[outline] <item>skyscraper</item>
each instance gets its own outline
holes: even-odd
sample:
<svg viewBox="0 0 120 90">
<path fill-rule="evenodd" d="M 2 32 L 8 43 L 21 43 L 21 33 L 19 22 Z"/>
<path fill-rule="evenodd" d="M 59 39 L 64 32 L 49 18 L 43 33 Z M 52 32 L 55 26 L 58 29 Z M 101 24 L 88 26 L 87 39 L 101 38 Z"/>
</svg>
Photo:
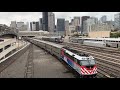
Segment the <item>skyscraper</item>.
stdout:
<svg viewBox="0 0 120 90">
<path fill-rule="evenodd" d="M 69 20 L 65 21 L 65 35 L 68 36 L 69 34 L 69 21 L 67 21 Z"/>
<path fill-rule="evenodd" d="M 101 17 L 100 20 L 101 23 L 105 23 L 107 20 L 107 16 L 105 15 Z"/>
<path fill-rule="evenodd" d="M 36 31 L 39 31 L 39 21 L 35 23 L 36 25 Z"/>
<path fill-rule="evenodd" d="M 48 31 L 48 12 L 43 12 L 42 14 L 43 22 L 42 20 L 43 24 L 43 29 L 44 31 Z"/>
<path fill-rule="evenodd" d="M 31 30 L 30 29 L 29 26 L 29 22 L 26 23 L 27 27 L 27 31 Z"/>
<path fill-rule="evenodd" d="M 81 19 L 81 33 L 83 34 L 84 29 L 85 25 L 85 22 L 83 22 L 89 18 L 91 17 L 89 16 L 82 16 Z"/>
<path fill-rule="evenodd" d="M 11 21 L 10 27 L 15 28 L 17 27 L 16 21 Z"/>
<path fill-rule="evenodd" d="M 40 18 L 39 21 L 39 29 L 42 30 L 43 30 L 43 24 L 42 20 L 44 19 Z"/>
<path fill-rule="evenodd" d="M 53 33 L 55 28 L 55 17 L 54 13 L 50 12 L 48 12 L 48 31 L 51 33 Z"/>
<path fill-rule="evenodd" d="M 43 23 L 42 21 L 43 27 L 44 32 L 45 31 L 54 32 L 55 26 L 55 17 L 54 13 L 50 12 L 44 12 L 42 13 L 43 17 Z"/>
<path fill-rule="evenodd" d="M 60 35 L 64 35 L 65 33 L 65 19 L 61 18 L 60 18 L 58 19 L 57 20 L 57 30 L 59 34 Z"/>
<path fill-rule="evenodd" d="M 85 21 L 85 25 L 86 25 L 83 32 L 85 34 L 89 34 L 87 33 L 91 32 L 91 26 L 94 24 L 98 24 L 98 18 L 94 17 L 91 17 Z"/>
<path fill-rule="evenodd" d="M 80 17 L 74 17 L 74 24 L 75 28 L 76 26 L 80 26 Z"/>
<path fill-rule="evenodd" d="M 30 30 L 33 31 L 39 31 L 39 22 L 30 22 Z"/>
<path fill-rule="evenodd" d="M 115 27 L 115 28 L 120 29 L 120 13 L 118 13 L 114 15 Z"/>
<path fill-rule="evenodd" d="M 75 30 L 78 32 L 80 28 L 80 17 L 74 17 L 74 22 Z"/>
<path fill-rule="evenodd" d="M 30 22 L 30 31 L 32 31 L 32 22 Z"/>
</svg>

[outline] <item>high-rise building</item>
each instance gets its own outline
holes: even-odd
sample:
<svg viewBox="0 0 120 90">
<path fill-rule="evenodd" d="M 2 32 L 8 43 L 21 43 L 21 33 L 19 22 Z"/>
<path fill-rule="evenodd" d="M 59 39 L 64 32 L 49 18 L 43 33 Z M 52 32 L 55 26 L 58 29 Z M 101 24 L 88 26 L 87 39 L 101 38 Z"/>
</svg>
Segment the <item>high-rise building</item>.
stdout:
<svg viewBox="0 0 120 90">
<path fill-rule="evenodd" d="M 36 31 L 36 22 L 32 22 L 32 31 Z"/>
<path fill-rule="evenodd" d="M 60 35 L 65 35 L 65 19 L 61 18 L 57 19 L 57 31 L 59 34 Z"/>
<path fill-rule="evenodd" d="M 36 31 L 39 31 L 39 22 L 35 22 L 36 26 Z"/>
<path fill-rule="evenodd" d="M 75 29 L 77 32 L 80 30 L 80 17 L 74 17 L 74 21 L 73 19 L 74 23 Z"/>
<path fill-rule="evenodd" d="M 32 31 L 32 22 L 30 22 L 30 31 Z"/>
<path fill-rule="evenodd" d="M 100 22 L 103 23 L 107 21 L 107 16 L 105 15 L 100 18 Z"/>
<path fill-rule="evenodd" d="M 43 12 L 42 14 L 43 18 L 42 22 L 43 26 L 43 30 L 45 31 L 54 32 L 55 26 L 55 17 L 54 13 L 50 12 Z"/>
<path fill-rule="evenodd" d="M 26 29 L 26 26 L 24 26 L 24 22 L 17 22 L 17 29 L 21 31 L 22 31 Z"/>
<path fill-rule="evenodd" d="M 16 21 L 11 21 L 10 27 L 15 28 L 17 27 Z"/>
<path fill-rule="evenodd" d="M 83 33 L 85 25 L 85 22 L 83 22 L 89 18 L 91 17 L 89 16 L 82 16 L 81 19 L 81 33 Z"/>
<path fill-rule="evenodd" d="M 68 36 L 69 34 L 69 21 L 67 19 L 65 22 L 65 35 Z"/>
<path fill-rule="evenodd" d="M 69 25 L 74 25 L 74 19 L 71 19 L 71 24 Z"/>
<path fill-rule="evenodd" d="M 40 30 L 39 27 L 39 21 L 37 22 L 30 22 L 30 30 L 33 31 L 39 31 Z"/>
<path fill-rule="evenodd" d="M 51 33 L 53 33 L 55 28 L 55 17 L 54 13 L 50 12 L 48 12 L 48 31 Z"/>
<path fill-rule="evenodd" d="M 42 14 L 43 22 L 42 20 L 43 25 L 43 29 L 44 31 L 48 31 L 48 12 L 43 12 Z"/>
<path fill-rule="evenodd" d="M 114 15 L 115 27 L 115 28 L 120 30 L 120 13 L 118 13 Z"/>
<path fill-rule="evenodd" d="M 74 24 L 75 28 L 76 26 L 80 26 L 80 17 L 74 17 Z"/>
<path fill-rule="evenodd" d="M 94 17 L 91 17 L 85 21 L 84 22 L 85 24 L 83 33 L 85 34 L 89 34 L 87 33 L 91 31 L 91 26 L 94 24 L 98 24 L 98 18 Z"/>
<path fill-rule="evenodd" d="M 43 30 L 42 18 L 40 18 L 39 21 L 39 29 L 42 30 Z"/>
<path fill-rule="evenodd" d="M 27 27 L 27 31 L 30 31 L 29 24 L 29 22 L 26 23 Z"/>
<path fill-rule="evenodd" d="M 24 22 L 17 22 L 17 28 L 22 27 L 24 24 Z"/>
</svg>

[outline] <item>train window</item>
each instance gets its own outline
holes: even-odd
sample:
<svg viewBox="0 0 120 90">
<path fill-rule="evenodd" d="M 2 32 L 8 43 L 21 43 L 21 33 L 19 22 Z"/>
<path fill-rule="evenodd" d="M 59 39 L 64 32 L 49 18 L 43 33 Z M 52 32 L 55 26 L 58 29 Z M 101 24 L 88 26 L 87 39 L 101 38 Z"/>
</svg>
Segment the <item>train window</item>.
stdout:
<svg viewBox="0 0 120 90">
<path fill-rule="evenodd" d="M 9 48 L 11 45 L 10 44 L 6 46 L 5 45 L 5 49 Z"/>
<path fill-rule="evenodd" d="M 65 52 L 65 54 L 66 56 L 74 61 L 74 57 Z"/>
<path fill-rule="evenodd" d="M 93 60 L 89 60 L 90 64 L 93 65 L 95 64 L 95 61 Z"/>
<path fill-rule="evenodd" d="M 84 60 L 80 61 L 81 65 L 90 65 L 89 61 L 87 60 Z"/>
<path fill-rule="evenodd" d="M 74 60 L 77 64 L 78 62 L 76 61 L 78 61 L 75 57 Z"/>
<path fill-rule="evenodd" d="M 4 59 L 4 58 L 3 56 L 0 60 Z"/>
<path fill-rule="evenodd" d="M 3 49 L 2 47 L 0 50 L 0 54 L 3 50 Z"/>
</svg>

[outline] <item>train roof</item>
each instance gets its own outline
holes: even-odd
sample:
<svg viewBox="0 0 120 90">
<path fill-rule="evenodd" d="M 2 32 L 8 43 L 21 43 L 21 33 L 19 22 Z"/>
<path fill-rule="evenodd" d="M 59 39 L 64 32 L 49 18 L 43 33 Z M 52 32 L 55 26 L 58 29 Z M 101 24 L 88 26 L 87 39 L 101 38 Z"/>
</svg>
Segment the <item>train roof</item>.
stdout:
<svg viewBox="0 0 120 90">
<path fill-rule="evenodd" d="M 85 42 L 92 43 L 101 44 L 105 44 L 105 42 L 95 41 L 83 41 Z"/>
<path fill-rule="evenodd" d="M 47 41 L 40 40 L 36 39 L 34 39 L 34 40 L 42 42 L 53 46 L 58 48 L 62 48 L 64 46 L 59 44 L 58 44 Z"/>
<path fill-rule="evenodd" d="M 79 60 L 86 60 L 95 59 L 93 57 L 87 54 L 79 52 L 73 49 L 66 48 L 64 47 L 65 48 L 67 53 L 72 56 L 74 53 L 74 58 L 78 59 Z"/>
<path fill-rule="evenodd" d="M 80 56 L 84 56 L 88 57 L 89 55 L 82 52 L 76 50 L 68 47 L 64 47 L 65 49 L 70 51 Z"/>
<path fill-rule="evenodd" d="M 85 40 L 102 40 L 115 41 L 120 41 L 120 38 L 75 38 L 73 39 Z"/>
</svg>

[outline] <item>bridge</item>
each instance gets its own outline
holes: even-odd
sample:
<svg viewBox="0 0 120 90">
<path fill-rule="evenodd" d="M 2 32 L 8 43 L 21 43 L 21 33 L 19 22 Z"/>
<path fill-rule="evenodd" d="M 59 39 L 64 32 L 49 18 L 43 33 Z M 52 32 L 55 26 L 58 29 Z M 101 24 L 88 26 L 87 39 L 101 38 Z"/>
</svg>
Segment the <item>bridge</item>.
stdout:
<svg viewBox="0 0 120 90">
<path fill-rule="evenodd" d="M 49 32 L 40 30 L 41 31 L 19 31 L 19 37 L 27 37 L 25 36 L 29 37 L 33 37 L 44 36 L 49 35 Z"/>
</svg>

